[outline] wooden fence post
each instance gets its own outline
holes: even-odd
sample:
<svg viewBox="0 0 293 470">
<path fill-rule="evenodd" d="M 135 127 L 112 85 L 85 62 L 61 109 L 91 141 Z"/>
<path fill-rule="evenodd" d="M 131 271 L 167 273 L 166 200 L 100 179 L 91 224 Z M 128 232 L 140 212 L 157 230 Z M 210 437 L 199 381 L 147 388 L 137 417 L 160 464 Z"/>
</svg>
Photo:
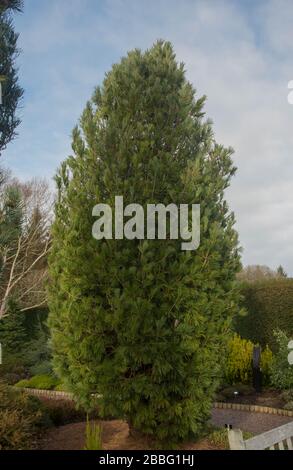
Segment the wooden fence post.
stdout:
<svg viewBox="0 0 293 470">
<path fill-rule="evenodd" d="M 229 442 L 230 450 L 244 450 L 245 448 L 245 446 L 242 431 L 239 429 L 229 429 L 228 427 L 228 438 Z"/>
</svg>

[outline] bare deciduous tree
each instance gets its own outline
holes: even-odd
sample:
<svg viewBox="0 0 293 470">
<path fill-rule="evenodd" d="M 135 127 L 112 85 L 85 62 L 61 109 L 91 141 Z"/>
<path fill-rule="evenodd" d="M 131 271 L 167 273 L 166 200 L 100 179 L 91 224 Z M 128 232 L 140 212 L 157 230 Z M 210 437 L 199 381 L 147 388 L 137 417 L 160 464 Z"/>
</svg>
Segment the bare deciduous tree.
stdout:
<svg viewBox="0 0 293 470">
<path fill-rule="evenodd" d="M 8 313 L 8 302 L 11 297 L 18 305 L 20 310 L 23 311 L 39 307 L 46 303 L 45 282 L 47 278 L 47 265 L 46 260 L 50 244 L 49 230 L 52 211 L 52 199 L 47 182 L 43 180 L 34 179 L 29 182 L 24 184 L 16 180 L 10 180 L 6 187 L 12 187 L 17 189 L 21 196 L 20 203 L 21 217 L 20 228 L 17 236 L 13 236 L 12 240 L 6 237 L 0 244 L 0 257 L 1 261 L 0 272 L 0 319 Z M 2 206 L 2 214 L 0 208 L 0 219 L 5 220 L 5 210 Z"/>
<path fill-rule="evenodd" d="M 281 276 L 278 270 L 274 270 L 269 267 L 265 265 L 249 265 L 245 267 L 244 267 L 241 272 L 237 274 L 237 278 L 239 281 L 252 282 L 267 280 L 276 278 L 280 278 Z"/>
</svg>

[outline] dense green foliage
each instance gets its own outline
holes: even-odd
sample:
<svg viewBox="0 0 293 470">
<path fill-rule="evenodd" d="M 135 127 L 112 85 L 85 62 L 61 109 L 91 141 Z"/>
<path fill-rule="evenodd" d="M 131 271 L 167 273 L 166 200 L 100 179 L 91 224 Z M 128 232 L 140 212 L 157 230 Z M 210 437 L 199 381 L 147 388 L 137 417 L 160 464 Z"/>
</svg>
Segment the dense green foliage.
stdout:
<svg viewBox="0 0 293 470">
<path fill-rule="evenodd" d="M 21 120 L 16 115 L 16 110 L 23 93 L 23 91 L 18 83 L 17 70 L 15 63 L 18 53 L 17 43 L 18 35 L 14 30 L 13 23 L 11 16 L 11 11 L 16 10 L 20 11 L 23 2 L 16 0 L 5 1 L 5 7 L 0 5 L 0 77 L 2 88 L 2 105 L 0 105 L 0 153 L 16 135 L 16 129 Z"/>
<path fill-rule="evenodd" d="M 64 162 L 56 179 L 59 192 L 52 235 L 53 244 L 50 256 L 51 282 L 49 292 L 50 316 L 55 368 L 60 377 L 81 403 L 89 406 L 92 391 L 103 394 L 102 410 L 108 414 L 125 417 L 131 426 L 163 441 L 174 442 L 200 431 L 208 419 L 221 368 L 221 361 L 232 317 L 237 311 L 238 296 L 234 279 L 239 266 L 237 234 L 234 230 L 234 218 L 226 204 L 224 193 L 235 170 L 231 158 L 232 151 L 215 143 L 210 122 L 204 121 L 203 98 L 197 98 L 191 84 L 186 81 L 184 67 L 177 64 L 171 45 L 159 41 L 154 47 L 144 53 L 138 50 L 132 51 L 106 75 L 102 88 L 97 90 L 83 113 L 79 127 L 73 131 L 73 155 Z M 113 208 L 115 195 L 124 196 L 124 204 L 139 203 L 145 208 L 148 203 L 201 204 L 201 244 L 196 251 L 181 251 L 181 240 L 95 240 L 92 236 L 92 209 L 96 203 L 108 203 Z"/>
<path fill-rule="evenodd" d="M 274 333 L 278 346 L 278 350 L 274 357 L 274 359 L 271 368 L 271 379 L 272 385 L 279 389 L 284 390 L 289 390 L 293 388 L 293 366 L 289 364 L 288 357 L 289 352 L 288 347 L 289 340 L 292 339 L 292 335 L 290 339 L 285 333 L 280 330 L 274 331 Z"/>
<path fill-rule="evenodd" d="M 20 356 L 22 350 L 24 346 L 28 341 L 27 333 L 24 324 L 24 315 L 19 314 L 19 312 L 16 306 L 13 302 L 10 302 L 9 311 L 8 309 L 9 314 L 5 318 L 0 321 L 0 342 L 5 349 L 5 354 L 10 356 L 11 355 Z"/>
<path fill-rule="evenodd" d="M 52 372 L 51 359 L 51 351 L 49 345 L 47 328 L 43 322 L 46 317 L 37 310 L 26 313 L 21 313 L 13 302 L 10 302 L 9 313 L 0 322 L 0 342 L 2 345 L 2 364 L 0 370 L 0 377 L 13 385 L 20 380 L 32 375 L 49 374 Z"/>
<path fill-rule="evenodd" d="M 60 384 L 60 381 L 55 377 L 51 375 L 47 375 L 43 374 L 45 375 L 36 375 L 29 379 L 25 379 L 18 382 L 16 385 L 19 388 L 30 388 L 44 390 L 52 390 Z"/>
<path fill-rule="evenodd" d="M 293 333 L 293 279 L 287 279 L 275 279 L 263 282 L 250 283 L 242 285 L 243 305 L 247 312 L 246 316 L 236 317 L 235 322 L 235 328 L 241 337 L 249 339 L 255 343 L 259 342 L 264 347 L 267 343 L 274 352 L 277 348 L 277 344 L 273 332 L 274 330 L 280 329 L 292 337 Z"/>
</svg>

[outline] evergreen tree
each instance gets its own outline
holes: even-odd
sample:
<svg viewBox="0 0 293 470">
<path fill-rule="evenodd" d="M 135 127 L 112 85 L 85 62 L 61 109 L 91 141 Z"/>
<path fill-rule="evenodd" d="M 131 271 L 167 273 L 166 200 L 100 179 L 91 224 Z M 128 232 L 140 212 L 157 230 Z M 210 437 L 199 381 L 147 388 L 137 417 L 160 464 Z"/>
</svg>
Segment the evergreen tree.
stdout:
<svg viewBox="0 0 293 470">
<path fill-rule="evenodd" d="M 11 14 L 14 11 L 21 11 L 22 5 L 22 1 L 18 0 L 2 0 L 0 7 L 0 90 L 1 94 L 0 98 L 0 155 L 7 145 L 16 135 L 16 129 L 20 123 L 20 119 L 16 115 L 17 106 L 23 94 L 23 90 L 18 83 L 17 71 L 15 62 L 19 52 L 17 46 L 18 34 L 15 33 Z"/>
<path fill-rule="evenodd" d="M 232 150 L 215 143 L 210 122 L 204 120 L 203 106 L 205 98 L 198 98 L 186 78 L 183 64 L 178 65 L 170 43 L 159 41 L 149 51 L 134 50 L 113 67 L 86 107 L 78 127 L 73 130 L 73 154 L 63 163 L 56 178 L 59 196 L 56 204 L 50 267 L 51 280 L 49 289 L 50 323 L 56 371 L 82 404 L 89 407 L 92 393 L 102 393 L 101 410 L 108 414 L 125 417 L 132 428 L 142 431 L 163 442 L 176 442 L 200 431 L 208 420 L 221 369 L 221 360 L 229 332 L 230 321 L 237 310 L 238 294 L 235 288 L 235 273 L 240 268 L 237 235 L 234 229 L 234 218 L 224 198 L 224 193 L 235 170 L 231 158 Z M 113 207 L 116 194 L 124 197 L 124 204 L 139 203 L 145 208 L 148 203 L 201 204 L 201 243 L 196 251 L 181 251 L 181 240 L 135 240 L 118 239 L 97 241 L 92 236 L 92 207 L 98 203 L 107 203 Z"/>
<path fill-rule="evenodd" d="M 0 13 L 3 13 L 4 11 L 13 10 L 19 12 L 21 12 L 23 7 L 23 1 L 21 0 L 1 0 L 0 7 Z"/>
<path fill-rule="evenodd" d="M 11 248 L 16 250 L 17 239 L 20 235 L 22 218 L 21 197 L 19 189 L 13 186 L 8 186 L 3 193 L 3 201 L 0 201 L 0 300 L 2 295 L 2 289 L 9 274 L 6 270 L 6 265 L 4 262 L 5 257 L 9 256 Z M 5 365 L 12 355 L 17 358 L 22 345 L 26 338 L 25 328 L 23 322 L 23 318 L 19 314 L 17 306 L 13 299 L 9 299 L 7 310 L 8 316 L 0 320 L 0 342 L 2 346 Z"/>
<path fill-rule="evenodd" d="M 22 221 L 23 217 L 22 204 L 22 195 L 20 189 L 16 186 L 12 184 L 6 187 L 3 193 L 3 197 L 0 201 L 0 216 L 1 214 L 0 222 L 0 245 L 7 245 L 15 243 L 21 232 Z"/>
<path fill-rule="evenodd" d="M 50 349 L 48 332 L 46 326 L 40 323 L 34 327 L 34 335 L 29 338 L 27 342 L 23 346 L 22 352 L 24 364 L 28 367 L 32 375 L 37 375 L 48 374 L 52 373 L 51 353 Z M 29 331 L 26 329 L 27 335 Z M 23 317 L 26 315 L 20 315 Z"/>
<path fill-rule="evenodd" d="M 27 334 L 24 322 L 24 316 L 19 313 L 17 306 L 13 300 L 10 300 L 8 310 L 9 314 L 3 318 L 0 322 L 0 343 L 2 344 L 3 352 L 4 366 L 7 358 L 12 356 L 17 357 L 21 352 L 25 344 L 28 340 Z"/>
<path fill-rule="evenodd" d="M 1 283 L 3 283 L 4 277 L 8 274 L 5 272 L 3 260 L 5 256 L 11 255 L 11 250 L 17 250 L 17 241 L 21 232 L 22 218 L 22 197 L 19 188 L 12 185 L 7 187 L 3 192 L 3 196 L 0 201 L 0 293 L 1 291 Z"/>
</svg>

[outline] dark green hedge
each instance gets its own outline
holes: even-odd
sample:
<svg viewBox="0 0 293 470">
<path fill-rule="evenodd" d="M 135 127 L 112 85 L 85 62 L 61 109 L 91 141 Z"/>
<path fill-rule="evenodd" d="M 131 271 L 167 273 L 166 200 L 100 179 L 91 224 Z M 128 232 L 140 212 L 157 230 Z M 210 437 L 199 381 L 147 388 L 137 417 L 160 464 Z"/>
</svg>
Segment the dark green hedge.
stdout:
<svg viewBox="0 0 293 470">
<path fill-rule="evenodd" d="M 276 343 L 272 331 L 279 328 L 284 331 L 291 337 L 293 336 L 293 279 L 273 279 L 266 281 L 242 284 L 241 289 L 243 297 L 243 305 L 247 312 L 247 316 L 235 318 L 235 330 L 244 338 L 251 339 L 254 343 L 258 342 L 262 345 L 268 344 L 274 351 L 276 348 Z"/>
</svg>

